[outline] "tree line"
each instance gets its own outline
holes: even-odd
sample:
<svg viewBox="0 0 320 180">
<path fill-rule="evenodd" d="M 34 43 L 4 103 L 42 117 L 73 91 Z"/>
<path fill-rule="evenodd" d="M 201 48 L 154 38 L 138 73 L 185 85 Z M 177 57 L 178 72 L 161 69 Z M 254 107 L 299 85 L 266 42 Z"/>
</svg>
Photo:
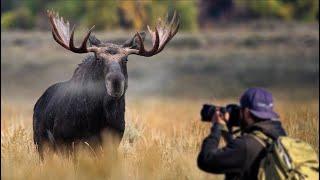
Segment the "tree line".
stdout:
<svg viewBox="0 0 320 180">
<path fill-rule="evenodd" d="M 97 30 L 115 29 L 119 28 L 130 29 L 143 29 L 148 24 L 155 24 L 159 15 L 165 15 L 166 12 L 172 12 L 174 9 L 178 11 L 181 17 L 181 28 L 184 30 L 193 31 L 214 21 L 219 21 L 223 20 L 232 21 L 241 19 L 243 20 L 264 18 L 277 19 L 288 21 L 292 20 L 303 21 L 317 21 L 319 16 L 319 0 L 209 0 L 120 0 L 87 0 L 83 1 L 75 0 L 1 0 L 1 29 L 44 29 L 48 28 L 48 24 L 45 13 L 47 9 L 53 9 L 79 26 L 89 27 L 95 24 Z"/>
</svg>

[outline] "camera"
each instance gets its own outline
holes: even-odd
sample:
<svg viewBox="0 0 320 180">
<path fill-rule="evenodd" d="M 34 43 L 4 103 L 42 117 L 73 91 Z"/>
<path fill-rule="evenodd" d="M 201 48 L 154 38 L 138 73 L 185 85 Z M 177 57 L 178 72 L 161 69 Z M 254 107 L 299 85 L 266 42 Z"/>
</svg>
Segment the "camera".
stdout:
<svg viewBox="0 0 320 180">
<path fill-rule="evenodd" d="M 201 110 L 201 120 L 205 122 L 210 122 L 216 110 L 219 109 L 220 113 L 225 114 L 227 111 L 230 115 L 230 117 L 227 123 L 227 126 L 230 127 L 236 127 L 240 126 L 240 106 L 236 104 L 230 104 L 225 107 L 221 107 L 209 104 L 204 104 Z"/>
</svg>

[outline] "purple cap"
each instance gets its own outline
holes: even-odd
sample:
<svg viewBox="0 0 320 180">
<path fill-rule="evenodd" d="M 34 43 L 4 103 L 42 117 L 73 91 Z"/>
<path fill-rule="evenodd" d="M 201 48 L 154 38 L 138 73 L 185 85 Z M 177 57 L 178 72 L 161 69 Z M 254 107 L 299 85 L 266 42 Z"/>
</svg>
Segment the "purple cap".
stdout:
<svg viewBox="0 0 320 180">
<path fill-rule="evenodd" d="M 264 119 L 268 119 L 275 120 L 279 118 L 279 116 L 273 109 L 274 105 L 273 102 L 273 98 L 271 93 L 261 88 L 250 88 L 244 92 L 240 99 L 240 103 L 241 107 L 246 108 L 248 108 L 251 113 L 259 118 Z"/>
</svg>

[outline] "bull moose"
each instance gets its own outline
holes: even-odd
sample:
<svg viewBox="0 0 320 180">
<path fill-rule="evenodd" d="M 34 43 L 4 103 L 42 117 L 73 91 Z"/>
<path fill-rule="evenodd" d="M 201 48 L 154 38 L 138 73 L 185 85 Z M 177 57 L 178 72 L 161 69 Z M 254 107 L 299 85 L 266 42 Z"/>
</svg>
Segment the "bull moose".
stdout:
<svg viewBox="0 0 320 180">
<path fill-rule="evenodd" d="M 55 149 L 61 147 L 71 147 L 76 142 L 88 142 L 91 146 L 102 145 L 102 133 L 114 133 L 121 141 L 125 128 L 125 95 L 128 85 L 127 63 L 129 55 L 133 54 L 141 56 L 149 57 L 160 53 L 177 32 L 179 28 L 179 17 L 176 12 L 169 18 L 165 22 L 160 19 L 153 32 L 148 26 L 152 42 L 152 48 L 146 51 L 144 43 L 146 32 L 138 32 L 131 38 L 121 45 L 101 41 L 91 34 L 93 27 L 89 30 L 79 48 L 74 46 L 74 27 L 70 30 L 70 26 L 68 21 L 65 22 L 58 14 L 53 11 L 47 11 L 52 29 L 52 34 L 55 41 L 66 49 L 75 53 L 86 53 L 93 52 L 94 55 L 87 56 L 84 60 L 75 70 L 70 80 L 59 82 L 49 87 L 38 100 L 34 106 L 33 123 L 34 142 L 41 157 L 43 158 L 43 148 L 44 144 L 48 144 Z M 90 47 L 87 45 L 89 40 Z"/>
</svg>

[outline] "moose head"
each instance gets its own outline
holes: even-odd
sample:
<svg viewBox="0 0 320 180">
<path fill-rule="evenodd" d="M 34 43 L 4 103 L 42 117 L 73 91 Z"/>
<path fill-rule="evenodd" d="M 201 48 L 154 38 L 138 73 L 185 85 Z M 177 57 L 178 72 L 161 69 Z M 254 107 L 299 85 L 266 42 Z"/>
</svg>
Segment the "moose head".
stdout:
<svg viewBox="0 0 320 180">
<path fill-rule="evenodd" d="M 153 32 L 148 25 L 147 27 L 151 37 L 152 43 L 152 47 L 149 51 L 145 49 L 144 41 L 146 34 L 145 32 L 138 32 L 131 38 L 121 45 L 110 43 L 103 43 L 94 36 L 90 35 L 94 26 L 87 32 L 79 48 L 74 46 L 74 27 L 70 30 L 69 21 L 65 22 L 62 17 L 60 19 L 59 15 L 52 11 L 47 11 L 52 28 L 52 34 L 55 41 L 66 49 L 76 53 L 85 53 L 94 52 L 96 60 L 101 60 L 103 65 L 103 75 L 107 93 L 111 96 L 117 98 L 121 97 L 125 92 L 128 86 L 127 65 L 127 57 L 132 54 L 148 57 L 155 55 L 162 51 L 166 45 L 173 37 L 177 32 L 179 28 L 179 17 L 175 12 L 170 21 L 168 19 L 164 22 L 160 19 Z M 87 45 L 88 40 L 91 45 L 89 48 Z"/>
</svg>

